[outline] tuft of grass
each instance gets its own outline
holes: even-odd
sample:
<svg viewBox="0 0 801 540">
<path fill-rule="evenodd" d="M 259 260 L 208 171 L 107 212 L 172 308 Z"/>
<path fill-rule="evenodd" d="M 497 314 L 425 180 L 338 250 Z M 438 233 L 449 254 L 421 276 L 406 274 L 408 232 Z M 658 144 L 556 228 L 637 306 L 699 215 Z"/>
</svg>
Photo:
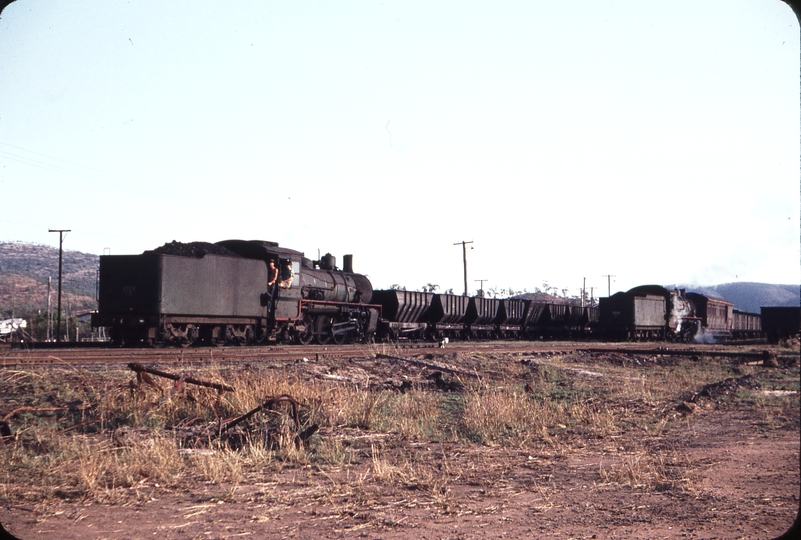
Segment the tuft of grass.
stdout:
<svg viewBox="0 0 801 540">
<path fill-rule="evenodd" d="M 612 483 L 624 485 L 637 489 L 653 489 L 661 491 L 677 490 L 681 492 L 697 494 L 696 481 L 692 474 L 693 464 L 676 452 L 665 453 L 660 451 L 655 453 L 644 447 L 638 447 L 620 455 L 617 461 L 606 466 L 599 462 L 599 477 L 603 483 Z"/>
</svg>

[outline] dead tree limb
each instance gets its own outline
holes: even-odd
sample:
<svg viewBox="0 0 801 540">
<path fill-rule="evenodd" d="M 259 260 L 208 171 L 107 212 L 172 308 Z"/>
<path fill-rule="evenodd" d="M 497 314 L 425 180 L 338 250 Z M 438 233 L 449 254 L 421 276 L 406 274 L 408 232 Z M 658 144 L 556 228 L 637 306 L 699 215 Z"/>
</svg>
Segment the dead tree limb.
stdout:
<svg viewBox="0 0 801 540">
<path fill-rule="evenodd" d="M 128 363 L 128 367 L 132 370 L 138 373 L 147 373 L 176 381 L 182 379 L 182 375 L 177 375 L 161 371 L 153 368 L 149 368 L 137 363 Z M 235 391 L 234 387 L 225 384 L 203 381 L 190 377 L 184 378 L 184 382 L 218 390 L 219 391 Z"/>
</svg>

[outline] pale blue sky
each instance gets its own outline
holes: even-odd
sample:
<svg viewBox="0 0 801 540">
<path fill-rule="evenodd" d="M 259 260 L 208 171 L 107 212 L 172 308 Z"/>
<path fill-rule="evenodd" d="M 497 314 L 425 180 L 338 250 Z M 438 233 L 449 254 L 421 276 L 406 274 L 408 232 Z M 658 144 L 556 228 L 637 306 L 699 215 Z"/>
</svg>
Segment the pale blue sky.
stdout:
<svg viewBox="0 0 801 540">
<path fill-rule="evenodd" d="M 317 251 L 354 255 L 355 270 L 369 274 L 378 289 L 396 283 L 415 289 L 429 282 L 462 291 L 461 239 L 475 241 L 468 253 L 468 285 L 532 290 L 544 281 L 577 294 L 582 283 L 606 290 L 605 274 L 615 274 L 615 291 L 646 283 L 714 284 L 735 281 L 799 283 L 799 25 L 790 8 L 778 0 L 731 1 L 419 2 L 154 2 L 19 0 L 2 11 L 0 29 L 0 240 L 59 244 L 48 228 L 72 229 L 64 248 L 93 253 L 139 253 L 173 240 L 269 239 L 317 258 Z"/>
</svg>

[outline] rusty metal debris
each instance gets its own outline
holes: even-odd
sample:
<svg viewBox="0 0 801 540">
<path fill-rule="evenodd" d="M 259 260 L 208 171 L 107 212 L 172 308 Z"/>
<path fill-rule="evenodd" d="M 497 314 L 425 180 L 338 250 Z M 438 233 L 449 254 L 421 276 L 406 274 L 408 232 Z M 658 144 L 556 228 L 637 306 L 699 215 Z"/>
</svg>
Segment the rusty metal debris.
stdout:
<svg viewBox="0 0 801 540">
<path fill-rule="evenodd" d="M 73 409 L 69 407 L 41 407 L 23 406 L 15 409 L 3 416 L 2 421 L 6 422 L 15 415 L 21 412 L 29 411 L 30 412 L 57 412 L 75 410 L 80 410 L 78 409 Z"/>
<path fill-rule="evenodd" d="M 293 397 L 284 394 L 279 396 L 268 398 L 264 403 L 242 415 L 221 425 L 219 429 L 218 436 L 230 445 L 235 446 L 241 445 L 242 439 L 252 435 L 247 432 L 230 435 L 226 435 L 233 428 L 251 418 L 260 411 L 271 411 L 285 403 L 290 405 L 294 422 L 298 432 L 294 439 L 294 445 L 299 446 L 310 438 L 320 428 L 316 423 L 302 430 L 298 412 L 299 404 Z M 275 428 L 262 426 L 260 430 L 265 441 L 274 446 L 280 444 L 281 432 Z"/>
<path fill-rule="evenodd" d="M 297 448 L 304 443 L 315 433 L 319 430 L 319 426 L 314 424 L 302 429 L 299 414 L 300 404 L 291 396 L 284 394 L 279 396 L 267 398 L 263 403 L 251 410 L 235 418 L 227 420 L 221 419 L 210 424 L 198 426 L 178 425 L 167 428 L 177 434 L 181 440 L 180 446 L 184 448 L 191 447 L 195 448 L 203 446 L 217 440 L 230 448 L 237 449 L 241 448 L 251 441 L 261 440 L 271 447 L 279 446 L 283 440 L 292 440 Z M 292 432 L 266 422 L 248 422 L 260 412 L 272 411 L 277 412 L 282 405 L 288 405 L 290 410 L 289 415 L 292 419 L 296 430 L 293 437 Z M 196 418 L 188 422 L 192 424 Z"/>
<path fill-rule="evenodd" d="M 174 426 L 170 429 L 183 435 L 182 446 L 195 446 L 217 439 L 231 447 L 237 448 L 243 446 L 248 439 L 261 438 L 270 445 L 277 445 L 285 434 L 277 428 L 263 423 L 252 425 L 246 423 L 258 413 L 264 411 L 274 411 L 284 404 L 289 405 L 297 433 L 294 437 L 295 446 L 299 446 L 310 438 L 320 428 L 315 424 L 302 429 L 299 414 L 299 403 L 291 396 L 285 394 L 274 397 L 270 397 L 257 407 L 235 418 L 225 421 L 221 419 L 217 422 L 204 426 Z M 185 375 L 178 375 L 143 366 L 137 363 L 129 363 L 128 367 L 137 373 L 137 382 L 148 384 L 164 394 L 159 401 L 148 404 L 143 411 L 145 415 L 153 408 L 165 404 L 182 386 L 184 382 L 222 391 L 236 391 L 233 387 L 225 384 L 202 381 Z M 153 380 L 150 375 L 166 378 L 175 381 L 172 390 L 165 394 L 160 385 Z"/>
<path fill-rule="evenodd" d="M 215 389 L 221 392 L 224 391 L 234 392 L 235 388 L 225 384 L 208 382 L 199 380 L 192 377 L 188 377 L 181 375 L 177 375 L 152 368 L 145 367 L 137 363 L 133 362 L 128 364 L 129 368 L 138 374 L 143 373 L 150 374 L 176 381 L 182 380 L 187 383 Z M 154 385 L 155 383 L 151 379 L 148 384 Z M 141 380 L 146 380 L 143 376 Z"/>
<path fill-rule="evenodd" d="M 220 433 L 224 433 L 242 422 L 250 418 L 257 413 L 263 410 L 271 410 L 280 403 L 289 403 L 291 406 L 293 418 L 298 429 L 300 428 L 300 423 L 298 413 L 298 404 L 296 400 L 288 395 L 284 394 L 279 396 L 270 398 L 262 404 L 248 412 L 222 425 L 220 429 Z"/>
</svg>

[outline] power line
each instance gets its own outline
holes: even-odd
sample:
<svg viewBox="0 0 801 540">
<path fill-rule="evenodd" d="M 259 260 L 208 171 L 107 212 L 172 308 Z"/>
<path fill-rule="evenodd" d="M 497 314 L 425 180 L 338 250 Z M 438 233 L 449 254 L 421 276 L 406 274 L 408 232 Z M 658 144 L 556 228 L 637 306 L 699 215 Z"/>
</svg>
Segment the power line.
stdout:
<svg viewBox="0 0 801 540">
<path fill-rule="evenodd" d="M 7 159 L 28 165 L 34 166 L 42 169 L 60 173 L 74 178 L 85 179 L 87 176 L 81 176 L 80 174 L 61 166 L 31 159 L 0 151 L 0 155 Z"/>
<path fill-rule="evenodd" d="M 12 148 L 40 156 L 44 157 L 51 160 L 58 161 L 69 164 L 74 166 L 83 168 L 104 174 L 111 175 L 110 173 L 82 165 L 62 159 L 58 158 L 45 154 L 6 143 L 0 141 L 0 145 L 6 146 Z"/>
</svg>

